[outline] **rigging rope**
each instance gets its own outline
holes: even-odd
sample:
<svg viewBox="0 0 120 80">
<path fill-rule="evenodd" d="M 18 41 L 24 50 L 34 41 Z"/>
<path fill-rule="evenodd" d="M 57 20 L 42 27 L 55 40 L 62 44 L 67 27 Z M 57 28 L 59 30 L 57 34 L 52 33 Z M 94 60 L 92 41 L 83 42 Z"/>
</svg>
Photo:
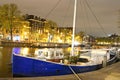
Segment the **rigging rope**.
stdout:
<svg viewBox="0 0 120 80">
<path fill-rule="evenodd" d="M 83 15 L 81 17 L 80 15 L 81 22 L 80 20 L 81 32 L 83 27 L 83 32 L 86 32 L 88 35 L 87 29 L 84 27 L 91 27 L 90 22 L 88 11 L 87 9 L 88 9 L 84 1 L 85 0 L 80 0 L 79 2 L 80 6 L 78 6 L 80 11 L 77 12 L 81 12 L 79 13 Z M 92 31 L 92 28 L 89 28 L 89 32 L 90 31 L 89 33 Z"/>
<path fill-rule="evenodd" d="M 85 2 L 84 0 L 83 4 L 85 8 L 85 10 L 86 16 L 85 16 L 87 21 L 86 22 L 86 26 L 91 28 L 89 28 L 90 33 L 89 31 L 88 34 L 90 34 L 91 31 L 92 34 L 92 27 L 91 26 L 89 17 L 87 9 L 88 9 L 85 3 Z"/>
<path fill-rule="evenodd" d="M 72 68 L 72 67 L 68 65 L 69 68 L 72 72 L 77 78 L 78 80 L 82 80 L 78 75 Z"/>
<path fill-rule="evenodd" d="M 85 22 L 84 22 L 85 21 L 85 17 L 83 17 L 84 16 L 86 15 L 84 14 L 84 7 L 83 6 L 82 0 L 80 0 L 80 8 L 82 9 L 80 11 L 81 11 L 81 14 L 82 16 L 81 17 L 83 17 L 82 21 L 81 21 L 81 27 L 83 27 L 83 32 L 86 32 L 86 30 L 85 29 L 84 26 L 85 26 Z M 81 19 L 81 18 L 80 19 Z M 84 20 L 84 21 L 83 21 Z M 82 21 L 83 21 L 83 22 Z"/>
<path fill-rule="evenodd" d="M 71 1 L 72 0 L 69 0 L 69 4 L 68 4 L 66 12 L 63 18 L 63 21 L 62 26 L 64 27 L 68 27 L 67 24 L 64 23 L 66 22 L 65 19 L 67 16 L 69 12 Z M 65 24 L 66 26 L 63 25 Z"/>
<path fill-rule="evenodd" d="M 103 27 L 100 23 L 97 17 L 94 13 L 92 9 L 88 3 L 87 0 L 85 0 L 86 3 L 91 12 L 95 18 L 100 27 L 103 31 L 103 33 L 107 36 L 106 32 L 105 32 Z"/>
<path fill-rule="evenodd" d="M 54 6 L 48 13 L 45 17 L 46 19 L 52 12 L 58 5 L 61 1 L 62 0 L 58 0 L 56 4 Z"/>
</svg>

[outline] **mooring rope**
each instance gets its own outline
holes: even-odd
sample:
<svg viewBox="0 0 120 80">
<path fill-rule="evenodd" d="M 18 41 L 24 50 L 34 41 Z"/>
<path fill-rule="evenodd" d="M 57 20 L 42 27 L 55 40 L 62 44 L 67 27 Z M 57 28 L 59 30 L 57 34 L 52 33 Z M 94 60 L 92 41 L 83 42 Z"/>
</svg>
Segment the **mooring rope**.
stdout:
<svg viewBox="0 0 120 80">
<path fill-rule="evenodd" d="M 68 66 L 70 69 L 74 74 L 77 78 L 78 80 L 82 80 L 78 75 L 72 68 L 72 67 L 68 65 Z"/>
</svg>

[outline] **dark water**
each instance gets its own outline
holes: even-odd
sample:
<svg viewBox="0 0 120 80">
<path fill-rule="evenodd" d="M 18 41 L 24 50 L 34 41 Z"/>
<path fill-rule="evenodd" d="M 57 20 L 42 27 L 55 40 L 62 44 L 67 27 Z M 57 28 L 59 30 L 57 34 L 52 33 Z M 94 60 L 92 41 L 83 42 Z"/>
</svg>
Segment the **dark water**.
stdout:
<svg viewBox="0 0 120 80">
<path fill-rule="evenodd" d="M 3 77 L 12 77 L 12 67 L 11 62 L 12 58 L 11 60 L 12 55 L 11 57 L 12 47 L 0 47 L 0 78 Z"/>
<path fill-rule="evenodd" d="M 13 49 L 16 47 L 0 47 L 0 78 L 4 78 L 13 77 L 12 70 L 12 55 Z M 24 48 L 26 47 L 22 48 L 23 47 L 17 49 L 20 49 L 21 53 L 23 52 L 28 53 L 34 53 L 35 48 Z"/>
<path fill-rule="evenodd" d="M 13 77 L 12 70 L 12 62 L 13 64 L 12 59 L 12 55 L 13 51 L 17 51 L 19 53 L 24 54 L 28 54 L 32 55 L 35 51 L 35 50 L 39 48 L 34 48 L 20 47 L 0 47 L 0 78 L 6 78 Z M 66 48 L 64 48 L 64 53 L 66 50 Z M 69 49 L 68 47 L 67 49 Z"/>
</svg>

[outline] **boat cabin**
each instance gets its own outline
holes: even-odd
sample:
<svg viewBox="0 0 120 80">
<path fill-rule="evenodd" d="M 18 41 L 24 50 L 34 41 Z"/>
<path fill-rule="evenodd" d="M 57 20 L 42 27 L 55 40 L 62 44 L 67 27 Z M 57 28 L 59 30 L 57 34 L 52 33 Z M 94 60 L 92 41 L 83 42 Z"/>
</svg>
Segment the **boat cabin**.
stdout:
<svg viewBox="0 0 120 80">
<path fill-rule="evenodd" d="M 58 62 L 63 59 L 63 53 L 62 49 L 39 49 L 35 51 L 35 57 L 41 59 L 48 61 L 52 61 L 55 62 L 53 61 Z"/>
</svg>

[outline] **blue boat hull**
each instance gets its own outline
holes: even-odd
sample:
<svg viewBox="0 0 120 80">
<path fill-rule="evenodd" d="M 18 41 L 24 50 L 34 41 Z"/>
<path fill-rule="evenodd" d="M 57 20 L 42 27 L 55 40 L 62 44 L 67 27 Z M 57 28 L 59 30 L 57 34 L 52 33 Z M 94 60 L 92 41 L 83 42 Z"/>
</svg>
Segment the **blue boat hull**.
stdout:
<svg viewBox="0 0 120 80">
<path fill-rule="evenodd" d="M 30 58 L 20 56 L 14 55 L 13 56 L 13 74 L 17 75 L 28 76 L 50 76 L 61 75 L 72 74 L 72 72 L 68 66 L 69 65 L 65 65 L 63 64 L 64 65 L 48 62 L 44 61 Z M 91 66 L 71 66 L 72 69 L 77 73 L 79 73 L 91 71 L 98 69 L 102 67 L 101 65 L 93 65 Z"/>
<path fill-rule="evenodd" d="M 55 63 L 51 62 L 44 61 L 40 60 L 27 57 L 20 56 L 13 54 L 13 73 L 14 75 L 27 76 L 31 76 L 31 77 L 35 76 L 33 77 L 38 76 L 53 76 L 60 75 L 73 74 L 73 73 L 70 69 L 68 65 Z M 102 64 L 98 64 L 100 65 L 83 66 L 70 66 L 76 73 L 80 73 L 92 71 L 102 68 Z M 115 62 L 116 60 L 115 56 L 114 58 L 113 58 L 107 63 L 110 64 L 111 64 Z"/>
</svg>

